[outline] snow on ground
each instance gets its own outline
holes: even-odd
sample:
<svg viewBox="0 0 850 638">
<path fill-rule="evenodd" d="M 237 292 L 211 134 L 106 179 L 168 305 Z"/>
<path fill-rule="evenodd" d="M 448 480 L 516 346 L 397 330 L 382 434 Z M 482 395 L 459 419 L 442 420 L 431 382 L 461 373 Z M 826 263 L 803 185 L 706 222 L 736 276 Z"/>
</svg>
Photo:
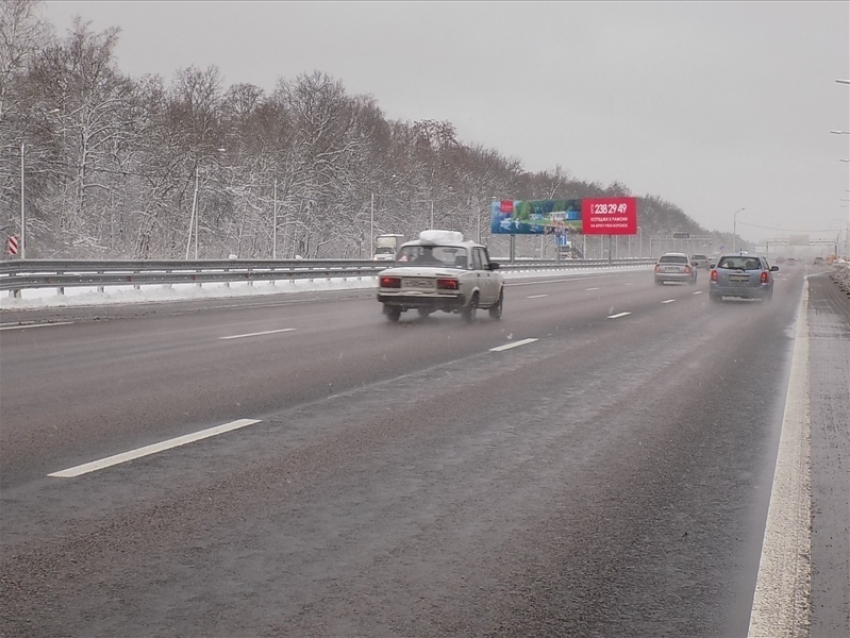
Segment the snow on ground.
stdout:
<svg viewBox="0 0 850 638">
<path fill-rule="evenodd" d="M 0 309 L 23 309 L 77 306 L 92 306 L 112 304 L 142 303 L 210 299 L 304 292 L 376 288 L 376 277 L 348 278 L 282 281 L 274 282 L 232 283 L 229 287 L 223 283 L 209 283 L 202 286 L 192 283 L 167 285 L 146 285 L 137 290 L 131 286 L 108 286 L 103 293 L 98 292 L 96 287 L 66 287 L 63 295 L 58 293 L 56 288 L 23 289 L 19 298 L 11 297 L 10 291 L 3 291 L 0 297 Z M 646 270 L 651 266 L 631 266 L 627 267 L 607 267 L 528 271 L 503 271 L 506 280 L 522 278 L 576 276 L 615 270 L 620 271 Z"/>
</svg>

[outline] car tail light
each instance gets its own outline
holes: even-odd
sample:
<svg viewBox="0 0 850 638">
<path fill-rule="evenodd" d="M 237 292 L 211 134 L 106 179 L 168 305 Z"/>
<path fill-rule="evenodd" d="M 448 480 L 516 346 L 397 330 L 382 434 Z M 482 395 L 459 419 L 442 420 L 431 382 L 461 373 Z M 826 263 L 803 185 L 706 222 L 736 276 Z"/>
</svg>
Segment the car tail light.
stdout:
<svg viewBox="0 0 850 638">
<path fill-rule="evenodd" d="M 657 272 L 661 272 L 661 267 L 660 265 L 656 265 L 654 269 L 656 273 Z"/>
<path fill-rule="evenodd" d="M 716 282 L 718 279 L 718 274 L 716 269 L 712 269 L 710 276 L 710 280 Z"/>
<path fill-rule="evenodd" d="M 397 277 L 383 276 L 385 277 L 380 277 L 379 283 L 380 287 L 385 288 L 401 288 L 401 279 Z"/>
<path fill-rule="evenodd" d="M 455 279 L 437 279 L 436 284 L 437 289 L 448 290 L 458 290 L 459 286 L 459 281 Z"/>
<path fill-rule="evenodd" d="M 691 273 L 691 269 L 690 266 L 685 266 L 684 268 L 684 272 L 687 274 Z"/>
<path fill-rule="evenodd" d="M 760 279 L 762 284 L 764 284 L 768 283 L 768 273 L 764 270 L 761 274 Z"/>
</svg>

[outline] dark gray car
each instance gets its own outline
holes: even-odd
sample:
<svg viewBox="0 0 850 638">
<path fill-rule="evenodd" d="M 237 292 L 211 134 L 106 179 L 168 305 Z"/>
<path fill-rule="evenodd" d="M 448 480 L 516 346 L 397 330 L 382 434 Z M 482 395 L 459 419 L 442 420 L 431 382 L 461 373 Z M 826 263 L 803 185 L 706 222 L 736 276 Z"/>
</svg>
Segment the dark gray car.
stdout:
<svg viewBox="0 0 850 638">
<path fill-rule="evenodd" d="M 774 282 L 773 272 L 778 271 L 779 266 L 770 266 L 764 256 L 737 253 L 721 255 L 712 267 L 710 274 L 710 288 L 709 293 L 711 301 L 719 302 L 726 298 L 735 298 L 769 300 L 772 298 Z"/>
</svg>

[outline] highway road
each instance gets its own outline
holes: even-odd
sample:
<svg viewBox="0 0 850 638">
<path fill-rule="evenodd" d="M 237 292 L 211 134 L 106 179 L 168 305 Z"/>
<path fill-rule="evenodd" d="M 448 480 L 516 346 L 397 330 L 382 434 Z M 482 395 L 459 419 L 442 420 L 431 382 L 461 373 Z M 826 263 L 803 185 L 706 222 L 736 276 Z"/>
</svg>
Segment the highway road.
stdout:
<svg viewBox="0 0 850 638">
<path fill-rule="evenodd" d="M 508 282 L 503 319 L 466 325 L 456 315 L 404 316 L 400 324 L 386 322 L 371 290 L 166 304 L 0 313 L 0 487 L 1 491 L 0 636 L 82 636 L 416 636 L 747 636 L 786 401 L 801 296 L 807 294 L 813 333 L 822 336 L 830 358 L 817 374 L 819 397 L 841 401 L 850 375 L 849 357 L 827 343 L 850 343 L 843 303 L 823 273 L 798 268 L 779 272 L 773 302 L 709 303 L 706 272 L 696 286 L 654 286 L 650 272 L 589 274 Z M 849 466 L 841 416 L 813 396 L 812 457 L 815 510 L 832 512 L 816 522 L 812 544 L 814 621 L 824 637 L 843 630 L 848 585 L 841 553 L 847 545 L 840 484 Z"/>
</svg>

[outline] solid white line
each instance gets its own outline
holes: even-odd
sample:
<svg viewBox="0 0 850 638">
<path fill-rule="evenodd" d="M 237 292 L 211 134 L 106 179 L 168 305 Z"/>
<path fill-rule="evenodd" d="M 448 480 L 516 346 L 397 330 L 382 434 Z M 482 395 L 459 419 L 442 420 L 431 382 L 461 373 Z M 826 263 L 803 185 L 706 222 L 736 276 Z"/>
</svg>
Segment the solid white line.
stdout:
<svg viewBox="0 0 850 638">
<path fill-rule="evenodd" d="M 587 291 L 599 290 L 601 288 L 597 287 L 586 288 Z"/>
<path fill-rule="evenodd" d="M 70 325 L 76 322 L 54 322 L 50 323 L 33 324 L 25 325 L 16 325 L 4 326 L 0 327 L 0 331 L 8 330 L 35 328 L 66 325 Z"/>
<path fill-rule="evenodd" d="M 220 337 L 220 339 L 224 340 L 258 336 L 280 333 L 287 332 L 296 330 L 293 328 L 285 328 L 287 329 L 282 329 L 239 335 Z"/>
<path fill-rule="evenodd" d="M 808 635 L 811 611 L 808 601 L 811 590 L 811 454 L 810 439 L 811 433 L 808 367 L 809 363 L 808 286 L 807 281 L 801 299 L 784 414 L 759 567 L 750 618 L 748 638 L 767 638 Z"/>
<path fill-rule="evenodd" d="M 622 313 L 616 314 L 606 317 L 609 319 L 614 319 L 619 318 L 630 315 L 632 313 L 628 312 L 624 312 Z"/>
<path fill-rule="evenodd" d="M 694 295 L 698 295 L 703 293 L 703 291 L 697 291 L 693 292 Z"/>
<path fill-rule="evenodd" d="M 676 301 L 675 299 L 669 299 L 664 301 L 663 300 L 662 304 L 667 304 L 672 303 Z"/>
<path fill-rule="evenodd" d="M 49 474 L 48 477 L 65 478 L 72 478 L 166 450 L 245 427 L 259 422 L 259 420 L 249 419 L 242 419 L 157 443 L 64 470 Z"/>
<path fill-rule="evenodd" d="M 500 352 L 511 349 L 537 341 L 538 339 L 534 338 L 531 338 L 522 340 L 509 344 L 490 349 L 490 351 L 495 352 Z"/>
<path fill-rule="evenodd" d="M 548 294 L 541 294 L 539 295 L 533 295 L 528 297 L 528 299 L 532 299 L 548 297 Z"/>
</svg>

